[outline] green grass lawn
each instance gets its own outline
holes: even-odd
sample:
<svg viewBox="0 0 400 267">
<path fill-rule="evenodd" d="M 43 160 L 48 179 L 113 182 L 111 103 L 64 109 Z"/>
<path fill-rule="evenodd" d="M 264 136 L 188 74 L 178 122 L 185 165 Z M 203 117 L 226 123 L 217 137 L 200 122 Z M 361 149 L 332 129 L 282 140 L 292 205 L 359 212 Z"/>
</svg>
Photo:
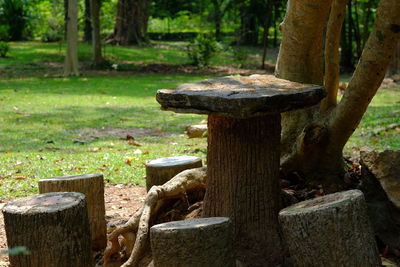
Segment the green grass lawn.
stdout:
<svg viewBox="0 0 400 267">
<path fill-rule="evenodd" d="M 0 78 L 0 199 L 23 196 L 37 192 L 37 183 L 39 179 L 57 176 L 98 172 L 104 173 L 107 183 L 136 184 L 144 185 L 145 163 L 156 158 L 186 154 L 199 156 L 205 159 L 206 147 L 206 139 L 188 139 L 184 134 L 184 127 L 191 124 L 196 124 L 203 120 L 205 116 L 185 114 L 177 114 L 160 110 L 159 105 L 155 100 L 156 90 L 162 88 L 173 88 L 182 83 L 201 80 L 210 76 L 202 75 L 176 74 L 162 75 L 148 74 L 123 76 L 113 75 L 109 72 L 70 78 L 45 77 L 46 73 L 62 63 L 63 57 L 57 44 L 44 44 L 36 42 L 12 43 L 11 57 L 0 60 L 0 70 L 6 73 L 6 77 Z M 378 92 L 362 122 L 347 146 L 345 153 L 356 153 L 359 147 L 368 146 L 375 149 L 400 149 L 399 128 L 375 133 L 376 129 L 400 122 L 400 86 L 390 85 Z M 166 48 L 141 48 L 107 47 L 106 52 L 122 62 L 135 62 L 139 64 L 158 62 L 173 64 L 187 64 L 186 55 L 180 49 L 184 44 L 166 43 Z M 137 146 L 121 138 L 130 130 L 135 133 L 138 128 L 148 135 L 137 135 L 135 140 L 142 146 Z M 90 60 L 89 46 L 83 45 L 80 49 L 81 58 Z M 216 65 L 229 59 L 229 54 L 216 58 Z M 252 56 L 257 57 L 255 50 Z"/>
<path fill-rule="evenodd" d="M 9 78 L 0 80 L 0 198 L 20 196 L 37 192 L 37 180 L 48 177 L 93 172 L 103 172 L 108 183 L 143 184 L 144 164 L 149 160 L 161 157 L 188 154 L 204 157 L 206 145 L 204 139 L 187 139 L 183 134 L 185 125 L 198 123 L 206 117 L 198 115 L 184 115 L 161 111 L 155 99 L 156 89 L 176 87 L 180 83 L 204 79 L 204 76 L 182 75 L 140 75 L 131 77 L 90 77 L 68 78 Z M 126 128 L 134 129 L 134 127 L 143 128 L 154 134 L 169 134 L 162 136 L 148 136 L 135 138 L 141 147 L 130 145 L 128 140 L 123 140 L 110 134 Z M 94 136 L 90 133 L 100 133 L 100 137 Z"/>
</svg>

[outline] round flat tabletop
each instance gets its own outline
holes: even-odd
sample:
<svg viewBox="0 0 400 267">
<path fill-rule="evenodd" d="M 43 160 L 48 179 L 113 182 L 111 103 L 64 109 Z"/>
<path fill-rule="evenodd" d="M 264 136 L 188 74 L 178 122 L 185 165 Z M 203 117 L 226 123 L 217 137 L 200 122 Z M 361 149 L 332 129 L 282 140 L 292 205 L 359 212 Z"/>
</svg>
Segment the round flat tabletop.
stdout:
<svg viewBox="0 0 400 267">
<path fill-rule="evenodd" d="M 210 79 L 196 83 L 192 83 L 184 84 L 175 89 L 163 89 L 158 91 L 156 98 L 161 105 L 162 109 L 174 111 L 180 113 L 213 114 L 224 115 L 239 118 L 247 118 L 270 114 L 280 113 L 311 106 L 318 104 L 326 95 L 324 87 L 317 85 L 303 84 L 277 78 L 272 75 L 253 75 L 249 76 L 230 76 Z"/>
</svg>

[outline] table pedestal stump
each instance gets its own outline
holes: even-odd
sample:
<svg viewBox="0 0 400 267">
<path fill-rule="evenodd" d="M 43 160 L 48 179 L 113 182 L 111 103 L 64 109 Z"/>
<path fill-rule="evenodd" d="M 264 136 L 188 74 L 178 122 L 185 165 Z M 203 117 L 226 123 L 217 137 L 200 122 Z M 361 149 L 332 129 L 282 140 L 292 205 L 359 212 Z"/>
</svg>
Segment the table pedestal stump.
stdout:
<svg viewBox="0 0 400 267">
<path fill-rule="evenodd" d="M 16 200 L 5 205 L 3 209 L 8 248 L 20 246 L 25 246 L 29 252 L 29 255 L 10 255 L 9 257 L 11 266 L 16 267 L 69 267 L 73 266 L 86 267 L 93 267 L 93 262 L 91 251 L 91 245 L 90 232 L 85 198 L 84 194 L 72 192 L 63 192 L 59 193 L 52 193 L 42 194 Z"/>
</svg>

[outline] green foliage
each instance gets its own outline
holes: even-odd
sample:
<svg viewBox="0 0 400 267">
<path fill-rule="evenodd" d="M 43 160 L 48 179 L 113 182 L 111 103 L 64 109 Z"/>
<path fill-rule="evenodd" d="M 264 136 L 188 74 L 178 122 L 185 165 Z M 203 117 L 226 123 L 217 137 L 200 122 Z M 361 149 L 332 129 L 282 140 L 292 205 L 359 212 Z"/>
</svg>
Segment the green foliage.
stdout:
<svg viewBox="0 0 400 267">
<path fill-rule="evenodd" d="M 0 23 L 4 25 L 8 26 L 8 33 L 10 40 L 16 41 L 25 39 L 31 35 L 30 19 L 29 14 L 26 7 L 27 4 L 25 0 L 0 0 Z"/>
<path fill-rule="evenodd" d="M 241 46 L 234 46 L 232 49 L 231 47 L 233 55 L 235 60 L 237 60 L 239 62 L 245 61 L 247 59 L 248 55 L 246 49 L 245 49 Z"/>
<path fill-rule="evenodd" d="M 7 52 L 8 53 L 10 48 L 9 44 L 3 41 L 0 41 L 0 57 L 4 57 L 3 58 L 7 56 Z"/>
<path fill-rule="evenodd" d="M 212 37 L 205 35 L 198 35 L 195 39 L 190 42 L 187 49 L 188 56 L 194 65 L 201 67 L 205 67 L 209 65 L 211 58 L 221 51 L 221 45 Z"/>
<path fill-rule="evenodd" d="M 4 25 L 0 25 L 0 41 L 9 41 L 10 37 L 9 33 L 10 29 L 8 25 L 2 24 Z"/>
</svg>

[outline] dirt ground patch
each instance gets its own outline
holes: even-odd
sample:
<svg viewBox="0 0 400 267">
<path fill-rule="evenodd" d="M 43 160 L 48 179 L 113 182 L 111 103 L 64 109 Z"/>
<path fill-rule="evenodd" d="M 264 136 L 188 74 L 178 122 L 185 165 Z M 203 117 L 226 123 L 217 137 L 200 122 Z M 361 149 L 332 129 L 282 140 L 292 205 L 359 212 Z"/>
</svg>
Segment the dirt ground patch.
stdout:
<svg viewBox="0 0 400 267">
<path fill-rule="evenodd" d="M 142 204 L 146 195 L 146 191 L 144 187 L 136 186 L 130 186 L 130 187 L 119 185 L 114 185 L 112 186 L 107 186 L 105 189 L 105 198 L 106 218 L 108 226 L 115 225 L 115 226 L 120 225 L 126 222 L 139 208 Z M 6 236 L 4 228 L 4 224 L 3 215 L 0 211 L 0 250 L 7 249 Z M 0 255 L 0 267 L 9 266 L 8 261 L 8 257 L 4 255 Z M 0 209 L 2 209 L 5 204 L 12 200 L 3 200 L 0 204 Z"/>
<path fill-rule="evenodd" d="M 173 132 L 164 132 L 157 130 L 145 128 L 131 127 L 124 128 L 106 127 L 99 128 L 86 128 L 80 129 L 76 131 L 76 135 L 80 138 L 84 139 L 99 138 L 111 137 L 118 138 L 124 138 L 124 139 L 128 136 L 136 137 L 151 136 L 164 136 L 173 134 Z"/>
</svg>

